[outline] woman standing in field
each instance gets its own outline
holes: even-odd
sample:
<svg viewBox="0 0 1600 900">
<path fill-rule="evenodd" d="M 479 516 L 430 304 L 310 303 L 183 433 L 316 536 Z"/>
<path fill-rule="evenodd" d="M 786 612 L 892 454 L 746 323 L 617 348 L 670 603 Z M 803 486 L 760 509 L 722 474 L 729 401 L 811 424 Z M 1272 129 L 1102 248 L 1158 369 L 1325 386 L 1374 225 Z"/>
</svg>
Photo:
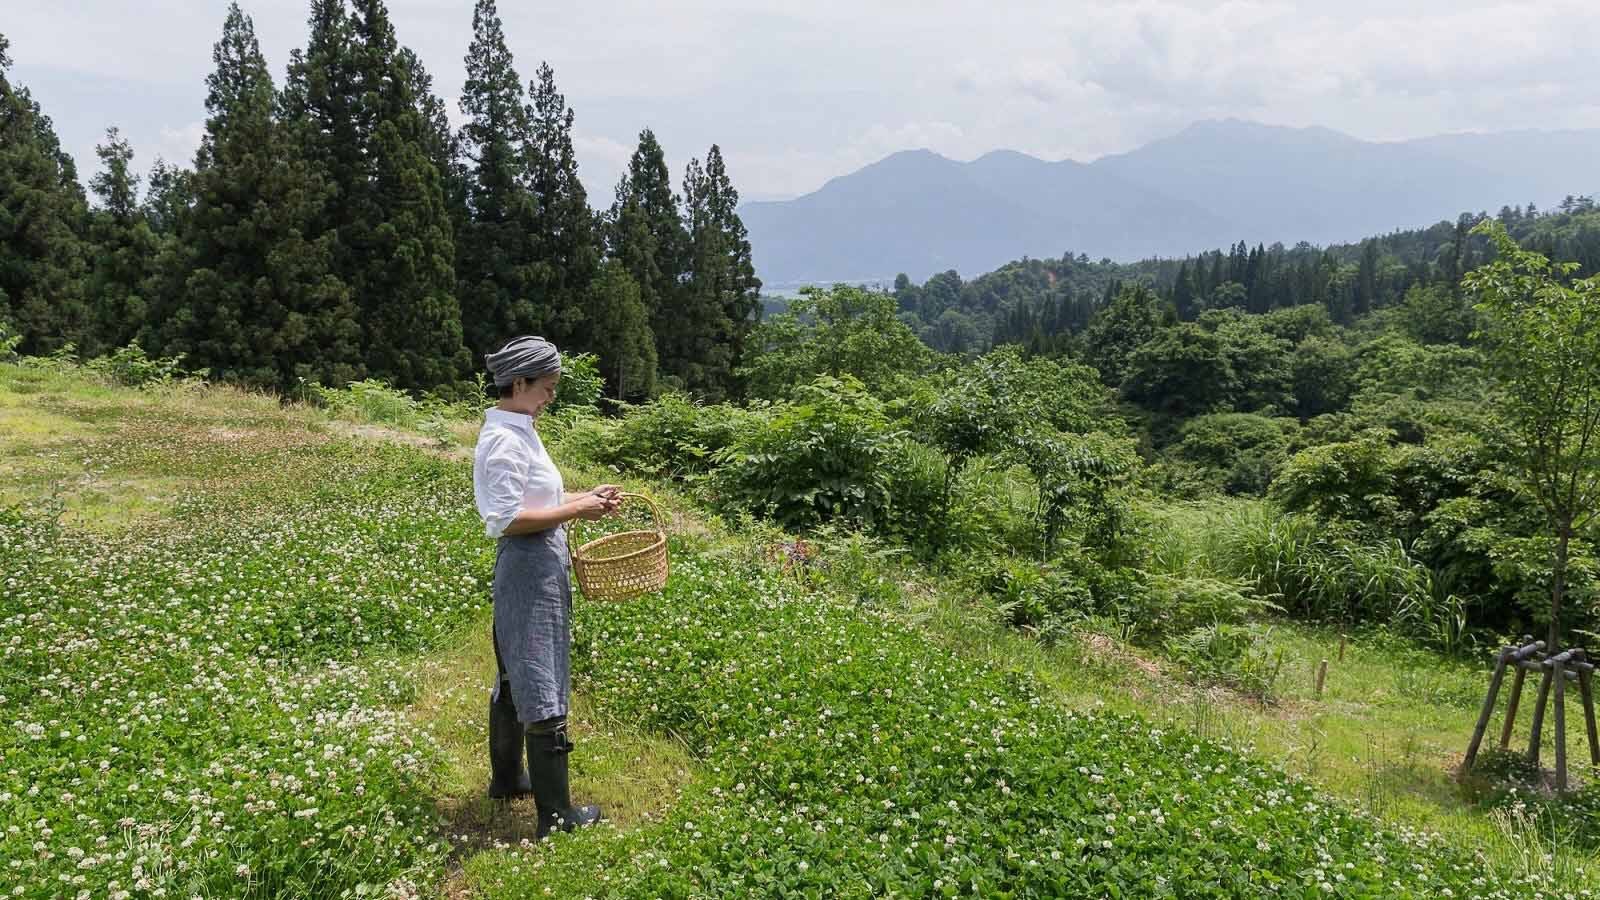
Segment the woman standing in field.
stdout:
<svg viewBox="0 0 1600 900">
<path fill-rule="evenodd" d="M 518 337 L 485 358 L 501 399 L 486 412 L 476 447 L 473 474 L 476 505 L 489 536 L 498 540 L 493 580 L 494 638 L 499 679 L 489 709 L 490 797 L 502 798 L 533 793 L 538 813 L 538 837 L 557 827 L 567 830 L 599 820 L 601 811 L 595 806 L 574 807 L 569 796 L 567 719 L 570 695 L 571 590 L 568 571 L 569 558 L 563 524 L 574 519 L 598 519 L 617 509 L 619 488 L 605 484 L 583 493 L 569 494 L 535 427 L 540 414 L 554 398 L 562 366 L 557 348 L 541 337 Z M 522 767 L 525 741 L 528 767 Z"/>
</svg>

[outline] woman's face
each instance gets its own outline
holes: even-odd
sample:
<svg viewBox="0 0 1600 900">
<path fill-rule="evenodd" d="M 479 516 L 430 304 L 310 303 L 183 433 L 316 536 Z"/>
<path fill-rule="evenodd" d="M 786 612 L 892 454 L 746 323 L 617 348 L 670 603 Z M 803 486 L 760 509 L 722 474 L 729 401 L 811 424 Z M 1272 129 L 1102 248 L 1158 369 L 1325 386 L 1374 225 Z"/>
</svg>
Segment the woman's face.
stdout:
<svg viewBox="0 0 1600 900">
<path fill-rule="evenodd" d="M 531 410 L 531 414 L 536 417 L 554 400 L 560 376 L 559 372 L 553 374 L 525 381 L 522 397 Z"/>
</svg>

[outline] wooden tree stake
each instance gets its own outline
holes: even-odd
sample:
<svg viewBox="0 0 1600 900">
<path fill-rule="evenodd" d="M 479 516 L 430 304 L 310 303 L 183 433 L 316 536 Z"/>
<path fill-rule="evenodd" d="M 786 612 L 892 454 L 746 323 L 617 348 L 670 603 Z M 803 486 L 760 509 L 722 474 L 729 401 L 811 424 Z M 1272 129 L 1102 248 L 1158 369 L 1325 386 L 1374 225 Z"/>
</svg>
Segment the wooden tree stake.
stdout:
<svg viewBox="0 0 1600 900">
<path fill-rule="evenodd" d="M 1315 680 L 1315 695 L 1319 699 L 1323 696 L 1324 688 L 1328 665 L 1328 660 L 1322 658 L 1317 670 Z"/>
</svg>

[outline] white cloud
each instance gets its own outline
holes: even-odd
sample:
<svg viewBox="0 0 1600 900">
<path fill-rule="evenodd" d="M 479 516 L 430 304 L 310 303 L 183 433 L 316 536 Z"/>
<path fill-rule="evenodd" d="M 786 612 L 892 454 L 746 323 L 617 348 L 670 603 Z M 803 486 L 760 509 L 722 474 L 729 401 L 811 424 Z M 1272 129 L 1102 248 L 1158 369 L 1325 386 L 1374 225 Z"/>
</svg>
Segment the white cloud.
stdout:
<svg viewBox="0 0 1600 900">
<path fill-rule="evenodd" d="M 153 162 L 155 156 L 159 155 L 171 164 L 188 166 L 192 165 L 194 157 L 206 132 L 205 121 L 198 121 L 176 128 L 164 125 L 160 130 L 160 136 L 154 153 L 149 156 L 149 161 Z"/>
<path fill-rule="evenodd" d="M 746 196 L 801 193 L 895 150 L 921 146 L 962 159 L 1004 146 L 1050 158 L 1091 159 L 1173 132 L 1197 118 L 1233 116 L 1289 125 L 1323 124 L 1364 138 L 1393 139 L 1449 131 L 1536 127 L 1600 127 L 1600 24 L 1591 0 L 1549 0 L 1540 4 L 1459 0 L 1341 0 L 1129 0 L 1123 3 L 1020 0 L 978 6 L 967 0 L 816 0 L 803 4 L 773 0 L 595 0 L 582 4 L 517 4 L 501 0 L 505 31 L 524 80 L 546 59 L 578 117 L 580 164 L 596 203 L 605 202 L 641 127 L 654 127 L 679 178 L 688 158 L 719 142 L 736 184 Z M 85 0 L 71 4 L 24 3 L 5 17 L 20 80 L 34 85 L 69 146 L 90 148 L 113 119 L 131 136 L 142 159 L 194 148 L 193 126 L 172 126 L 202 117 L 205 76 L 227 2 Z M 471 25 L 470 5 L 458 0 L 389 0 L 400 40 L 421 54 L 454 121 Z M 291 48 L 304 44 L 305 0 L 242 0 L 279 78 Z"/>
</svg>

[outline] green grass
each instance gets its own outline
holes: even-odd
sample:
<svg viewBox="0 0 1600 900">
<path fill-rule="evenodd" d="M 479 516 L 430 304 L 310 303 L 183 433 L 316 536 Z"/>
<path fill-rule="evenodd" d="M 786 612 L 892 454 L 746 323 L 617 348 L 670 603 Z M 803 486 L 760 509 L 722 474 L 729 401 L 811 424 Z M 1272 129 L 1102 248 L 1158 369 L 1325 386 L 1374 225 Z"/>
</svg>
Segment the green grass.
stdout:
<svg viewBox="0 0 1600 900">
<path fill-rule="evenodd" d="M 1593 888 L 1593 859 L 1561 848 L 1547 860 L 1537 827 L 1503 828 L 1459 799 L 1444 767 L 1472 721 L 1473 669 L 1356 640 L 1319 701 L 1303 681 L 1337 636 L 1294 626 L 1273 632 L 1291 661 L 1284 702 L 1272 708 L 1182 686 L 1151 662 L 1097 638 L 1048 649 L 996 626 L 990 610 L 942 584 L 912 581 L 889 608 L 776 578 L 758 544 L 671 506 L 675 579 L 666 594 L 620 605 L 578 604 L 576 794 L 608 806 L 613 824 L 531 848 L 529 804 L 483 801 L 484 703 L 493 672 L 486 623 L 489 546 L 477 536 L 464 460 L 411 436 L 359 442 L 323 412 L 229 389 L 114 390 L 72 371 L 0 366 L 0 414 L 15 422 L 0 489 L 39 508 L 7 518 L 0 542 L 6 589 L 0 608 L 0 791 L 18 831 L 0 833 L 0 869 L 30 897 L 72 892 L 322 897 L 361 890 L 523 896 L 917 895 L 1279 895 L 1434 896 L 1444 882 L 1466 895 L 1555 872 Z M 562 458 L 571 485 L 618 479 Z M 1376 820 L 1325 802 L 1321 789 L 1382 814 Z"/>
<path fill-rule="evenodd" d="M 1341 631 L 1280 620 L 1272 623 L 1269 645 L 1285 654 L 1277 702 L 1268 706 L 1223 690 L 1190 687 L 1158 652 L 1097 635 L 1082 635 L 1057 647 L 1047 647 L 1001 626 L 988 601 L 953 590 L 938 580 L 909 575 L 896 614 L 927 631 L 961 655 L 1001 670 L 1026 672 L 1048 686 L 1047 694 L 1071 708 L 1141 715 L 1275 761 L 1286 770 L 1391 821 L 1443 834 L 1461 845 L 1481 847 L 1502 871 L 1526 870 L 1531 859 L 1577 883 L 1600 890 L 1600 854 L 1481 809 L 1454 779 L 1488 686 L 1487 663 L 1448 659 L 1377 631 L 1344 635 L 1345 654 L 1340 660 Z M 1158 572 L 1206 572 L 1207 556 L 1227 519 L 1255 506 L 1255 500 L 1226 500 L 1208 504 L 1184 504 L 1157 511 L 1154 553 Z M 1575 777 L 1600 780 L 1600 772 L 1589 771 L 1576 690 L 1568 693 L 1569 760 Z M 1511 747 L 1526 750 L 1537 681 L 1528 681 Z M 1485 747 L 1496 746 L 1508 697 L 1503 689 Z M 1547 714 L 1542 744 L 1545 766 L 1553 761 L 1553 716 Z M 1323 697 L 1314 694 L 1314 672 L 1323 659 L 1330 661 Z M 1530 842 L 1543 850 L 1531 855 Z"/>
</svg>

